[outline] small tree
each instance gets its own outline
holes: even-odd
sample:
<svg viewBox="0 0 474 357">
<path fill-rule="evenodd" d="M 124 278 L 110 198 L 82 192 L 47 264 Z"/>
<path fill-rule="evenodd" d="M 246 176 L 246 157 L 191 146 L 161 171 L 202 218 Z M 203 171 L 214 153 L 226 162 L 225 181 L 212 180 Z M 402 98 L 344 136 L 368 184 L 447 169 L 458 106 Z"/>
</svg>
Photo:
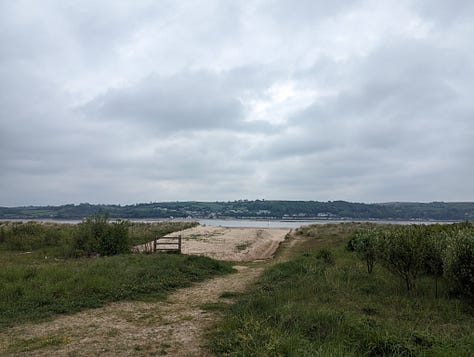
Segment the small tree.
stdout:
<svg viewBox="0 0 474 357">
<path fill-rule="evenodd" d="M 419 274 L 424 269 L 424 243 L 425 243 L 423 226 L 414 225 L 398 227 L 384 233 L 382 237 L 378 241 L 378 246 L 379 256 L 383 265 L 393 273 L 402 278 L 408 291 L 416 289 L 416 281 Z"/>
<path fill-rule="evenodd" d="M 451 286 L 453 292 L 465 296 L 474 300 L 474 230 L 468 230 L 466 229 L 457 231 L 448 241 L 444 258 L 445 274 L 447 279 Z"/>
<path fill-rule="evenodd" d="M 444 257 L 447 244 L 447 236 L 445 232 L 430 232 L 430 234 L 427 234 L 425 241 L 424 264 L 424 268 L 426 273 L 434 278 L 435 282 L 435 296 L 438 297 L 438 280 L 442 277 L 444 269 Z"/>
<path fill-rule="evenodd" d="M 367 271 L 370 275 L 373 271 L 373 268 L 376 261 L 377 251 L 377 244 L 378 234 L 376 230 L 370 229 L 372 230 L 365 230 L 356 232 L 350 242 L 350 246 L 354 252 L 358 255 L 361 260 L 365 261 L 367 267 Z"/>
</svg>

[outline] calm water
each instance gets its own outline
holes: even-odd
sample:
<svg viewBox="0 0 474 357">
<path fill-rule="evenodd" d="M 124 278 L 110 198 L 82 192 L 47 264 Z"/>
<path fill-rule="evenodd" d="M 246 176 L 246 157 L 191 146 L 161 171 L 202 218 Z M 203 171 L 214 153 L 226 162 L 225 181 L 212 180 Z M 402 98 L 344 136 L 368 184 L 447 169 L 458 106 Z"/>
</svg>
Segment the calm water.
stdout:
<svg viewBox="0 0 474 357">
<path fill-rule="evenodd" d="M 405 224 L 424 224 L 447 223 L 454 223 L 452 222 L 418 221 L 373 221 L 363 220 L 359 221 L 343 220 L 322 220 L 300 221 L 268 220 L 256 220 L 222 219 L 208 219 L 182 220 L 176 219 L 172 221 L 197 221 L 202 225 L 238 228 L 284 228 L 295 229 L 305 225 L 316 224 L 326 224 L 348 222 L 369 222 L 378 223 Z M 45 219 L 38 221 L 61 223 L 69 223 L 76 224 L 81 222 L 81 220 L 63 220 Z M 138 222 L 155 222 L 168 221 L 170 220 L 156 219 L 132 219 L 129 221 Z M 9 220 L 12 221 L 21 221 L 25 222 L 29 220 Z"/>
<path fill-rule="evenodd" d="M 305 225 L 316 224 L 325 224 L 349 222 L 366 222 L 392 224 L 400 224 L 404 225 L 413 224 L 424 224 L 447 223 L 453 223 L 451 222 L 418 221 L 373 221 L 363 220 L 359 221 L 353 220 L 322 220 L 300 221 L 288 221 L 272 220 L 268 221 L 262 220 L 243 220 L 221 219 L 204 219 L 200 220 L 196 220 L 202 225 L 244 228 L 290 228 L 294 229 Z"/>
</svg>

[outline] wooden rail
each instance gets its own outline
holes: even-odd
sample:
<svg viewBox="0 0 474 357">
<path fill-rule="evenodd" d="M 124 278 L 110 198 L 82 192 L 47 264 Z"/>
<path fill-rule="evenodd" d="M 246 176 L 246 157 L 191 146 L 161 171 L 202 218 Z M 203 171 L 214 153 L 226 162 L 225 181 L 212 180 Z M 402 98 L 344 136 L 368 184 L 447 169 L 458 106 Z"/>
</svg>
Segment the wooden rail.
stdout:
<svg viewBox="0 0 474 357">
<path fill-rule="evenodd" d="M 181 253 L 182 251 L 182 236 L 180 235 L 176 237 L 163 237 L 155 239 L 153 243 L 153 252 L 174 252 Z"/>
</svg>

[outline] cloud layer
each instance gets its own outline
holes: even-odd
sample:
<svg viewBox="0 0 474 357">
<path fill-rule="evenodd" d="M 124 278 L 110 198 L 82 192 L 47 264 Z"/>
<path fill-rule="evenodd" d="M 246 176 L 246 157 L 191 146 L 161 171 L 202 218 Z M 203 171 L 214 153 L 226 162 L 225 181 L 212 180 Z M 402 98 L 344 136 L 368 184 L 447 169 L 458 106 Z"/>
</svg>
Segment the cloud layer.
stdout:
<svg viewBox="0 0 474 357">
<path fill-rule="evenodd" d="M 296 4 L 290 0 L 234 2 L 212 0 L 186 1 L 89 1 L 71 2 L 22 0 L 0 4 L 0 177 L 2 206 L 77 203 L 126 203 L 177 200 L 228 200 L 245 198 L 367 201 L 473 201 L 474 149 L 474 7 L 471 2 L 421 1 L 301 1 Z"/>
</svg>

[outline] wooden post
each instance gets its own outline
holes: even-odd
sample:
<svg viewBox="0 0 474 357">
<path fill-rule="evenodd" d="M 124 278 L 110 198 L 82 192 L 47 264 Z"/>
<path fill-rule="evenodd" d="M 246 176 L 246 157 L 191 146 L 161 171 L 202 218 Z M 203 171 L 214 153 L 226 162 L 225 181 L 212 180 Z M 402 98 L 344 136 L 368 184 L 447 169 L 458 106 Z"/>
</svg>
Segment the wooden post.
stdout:
<svg viewBox="0 0 474 357">
<path fill-rule="evenodd" d="M 155 237 L 153 249 L 153 253 L 156 253 L 157 249 L 157 240 Z"/>
<path fill-rule="evenodd" d="M 181 255 L 182 245 L 182 237 L 180 234 L 178 237 L 178 246 L 179 252 Z"/>
</svg>

